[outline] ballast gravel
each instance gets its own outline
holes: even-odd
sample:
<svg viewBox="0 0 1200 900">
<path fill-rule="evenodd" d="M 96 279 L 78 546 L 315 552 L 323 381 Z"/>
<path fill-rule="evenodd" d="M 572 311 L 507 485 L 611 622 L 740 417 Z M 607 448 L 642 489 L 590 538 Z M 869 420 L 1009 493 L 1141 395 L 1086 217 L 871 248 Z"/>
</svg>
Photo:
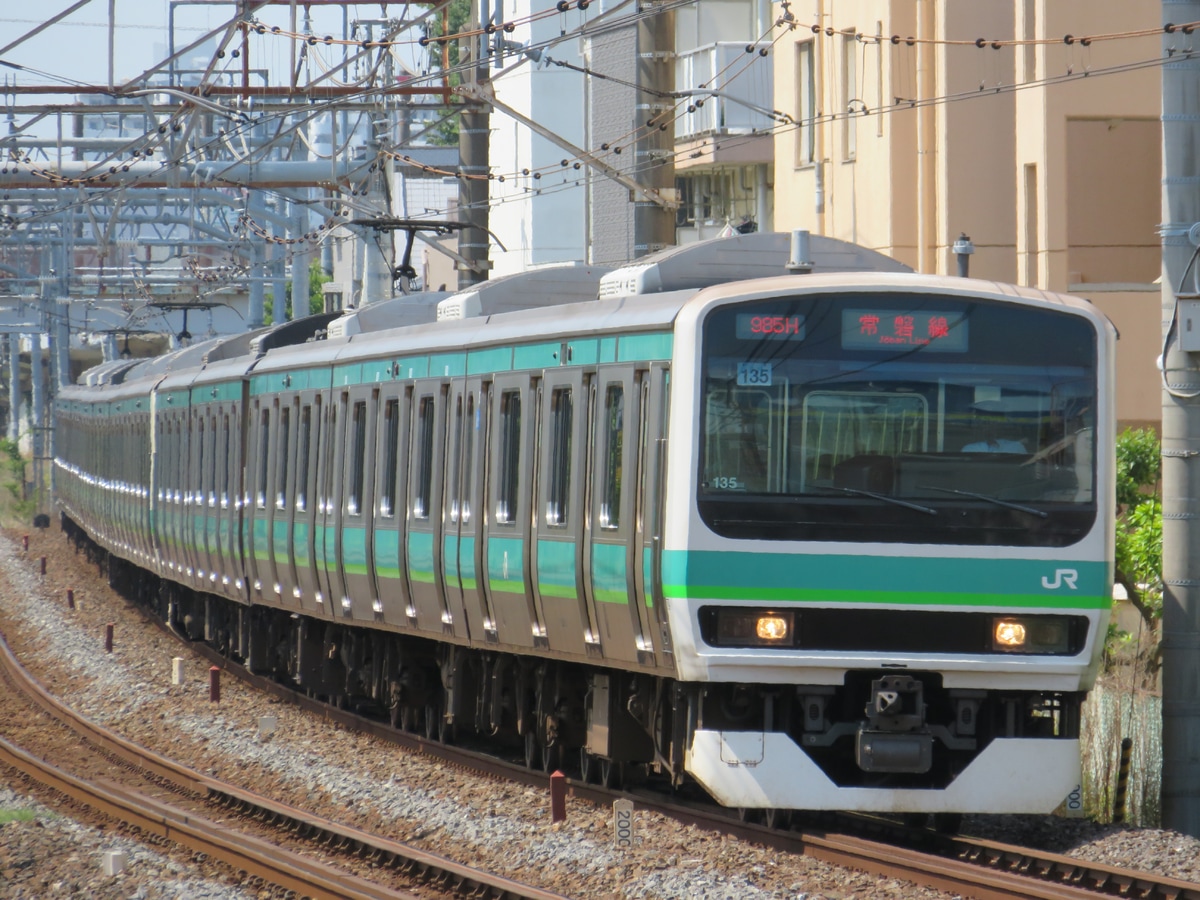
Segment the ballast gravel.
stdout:
<svg viewBox="0 0 1200 900">
<path fill-rule="evenodd" d="M 96 722 L 186 765 L 337 820 L 575 898 L 688 898 L 692 900 L 849 900 L 853 898 L 950 898 L 948 894 L 833 866 L 713 834 L 648 813 L 635 813 L 636 846 L 623 852 L 612 845 L 611 811 L 571 799 L 566 822 L 552 824 L 546 792 L 475 776 L 344 729 L 224 678 L 219 703 L 209 701 L 208 664 L 146 622 L 138 611 L 114 593 L 56 528 L 31 534 L 27 552 L 16 535 L 0 535 L 0 626 L 20 659 L 51 693 Z M 192 900 L 246 900 L 270 895 L 161 847 L 150 847 L 47 809 L 23 794 L 22 785 L 0 772 L 0 897 L 188 898 Z M 1200 881 L 1200 842 L 1174 833 L 1040 817 L 968 817 L 968 829 L 1014 843 L 1029 843 L 1081 858 L 1162 872 L 1188 881 Z M 123 849 L 129 857 L 120 875 L 102 875 L 104 852 Z M 171 684 L 173 658 L 184 658 L 183 684 Z M 261 717 L 277 719 L 273 734 L 259 734 Z M 113 650 L 105 652 L 105 627 L 113 623 Z M 67 609 L 66 589 L 74 590 L 75 609 Z M 47 557 L 47 576 L 39 576 L 41 556 Z"/>
</svg>

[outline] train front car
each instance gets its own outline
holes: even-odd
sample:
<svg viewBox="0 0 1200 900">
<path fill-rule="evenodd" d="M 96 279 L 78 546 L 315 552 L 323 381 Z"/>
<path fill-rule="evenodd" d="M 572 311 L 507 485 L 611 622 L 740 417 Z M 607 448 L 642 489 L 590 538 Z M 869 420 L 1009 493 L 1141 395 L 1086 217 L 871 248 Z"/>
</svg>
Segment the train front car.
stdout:
<svg viewBox="0 0 1200 900">
<path fill-rule="evenodd" d="M 918 276 L 812 276 L 709 289 L 686 306 L 678 319 L 662 578 L 681 681 L 704 683 L 692 696 L 685 768 L 724 806 L 911 812 L 1050 812 L 1079 785 L 1080 706 L 1096 675 L 1111 602 L 1114 507 L 1112 373 L 1115 333 L 1108 321 L 1084 301 L 983 282 Z"/>
</svg>

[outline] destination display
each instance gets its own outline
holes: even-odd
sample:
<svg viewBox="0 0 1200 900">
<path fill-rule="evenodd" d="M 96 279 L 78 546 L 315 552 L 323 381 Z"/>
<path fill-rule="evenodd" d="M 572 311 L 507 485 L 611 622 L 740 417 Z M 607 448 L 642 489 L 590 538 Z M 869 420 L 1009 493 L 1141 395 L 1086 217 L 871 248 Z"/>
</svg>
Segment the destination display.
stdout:
<svg viewBox="0 0 1200 900">
<path fill-rule="evenodd" d="M 763 339 L 780 340 L 802 340 L 805 336 L 805 317 L 801 315 L 782 315 L 747 313 L 741 313 L 736 316 L 735 323 L 736 337 L 741 340 L 759 340 Z"/>
<path fill-rule="evenodd" d="M 934 352 L 965 352 L 968 348 L 968 323 L 962 312 L 934 311 L 910 311 L 855 309 L 847 309 L 842 312 L 842 349 L 863 350 L 894 350 L 908 348 L 919 348 Z"/>
</svg>

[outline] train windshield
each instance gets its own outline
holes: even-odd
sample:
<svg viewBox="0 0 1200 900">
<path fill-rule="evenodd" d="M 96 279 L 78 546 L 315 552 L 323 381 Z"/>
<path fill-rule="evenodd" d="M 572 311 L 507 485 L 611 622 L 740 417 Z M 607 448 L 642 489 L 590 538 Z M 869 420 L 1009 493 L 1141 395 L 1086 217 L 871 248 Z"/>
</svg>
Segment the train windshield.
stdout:
<svg viewBox="0 0 1200 900">
<path fill-rule="evenodd" d="M 780 298 L 716 308 L 705 319 L 703 343 L 703 390 L 698 496 L 700 514 L 710 528 L 723 536 L 752 539 L 1065 546 L 1080 540 L 1095 522 L 1096 331 L 1087 319 L 1054 310 L 957 296 L 885 293 L 843 293 Z"/>
</svg>

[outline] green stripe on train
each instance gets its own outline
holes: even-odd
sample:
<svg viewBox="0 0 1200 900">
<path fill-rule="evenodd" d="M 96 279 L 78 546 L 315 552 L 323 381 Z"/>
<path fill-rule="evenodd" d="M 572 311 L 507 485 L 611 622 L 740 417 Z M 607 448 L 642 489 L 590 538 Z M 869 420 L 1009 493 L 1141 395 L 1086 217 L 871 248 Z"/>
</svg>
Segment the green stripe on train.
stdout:
<svg viewBox="0 0 1200 900">
<path fill-rule="evenodd" d="M 955 606 L 1053 607 L 1102 610 L 1111 604 L 1112 569 L 1109 564 L 1094 561 L 966 558 L 902 557 L 741 553 L 729 551 L 668 551 L 663 554 L 663 592 L 668 597 L 686 599 L 745 600 L 763 602 L 821 602 Z"/>
</svg>

